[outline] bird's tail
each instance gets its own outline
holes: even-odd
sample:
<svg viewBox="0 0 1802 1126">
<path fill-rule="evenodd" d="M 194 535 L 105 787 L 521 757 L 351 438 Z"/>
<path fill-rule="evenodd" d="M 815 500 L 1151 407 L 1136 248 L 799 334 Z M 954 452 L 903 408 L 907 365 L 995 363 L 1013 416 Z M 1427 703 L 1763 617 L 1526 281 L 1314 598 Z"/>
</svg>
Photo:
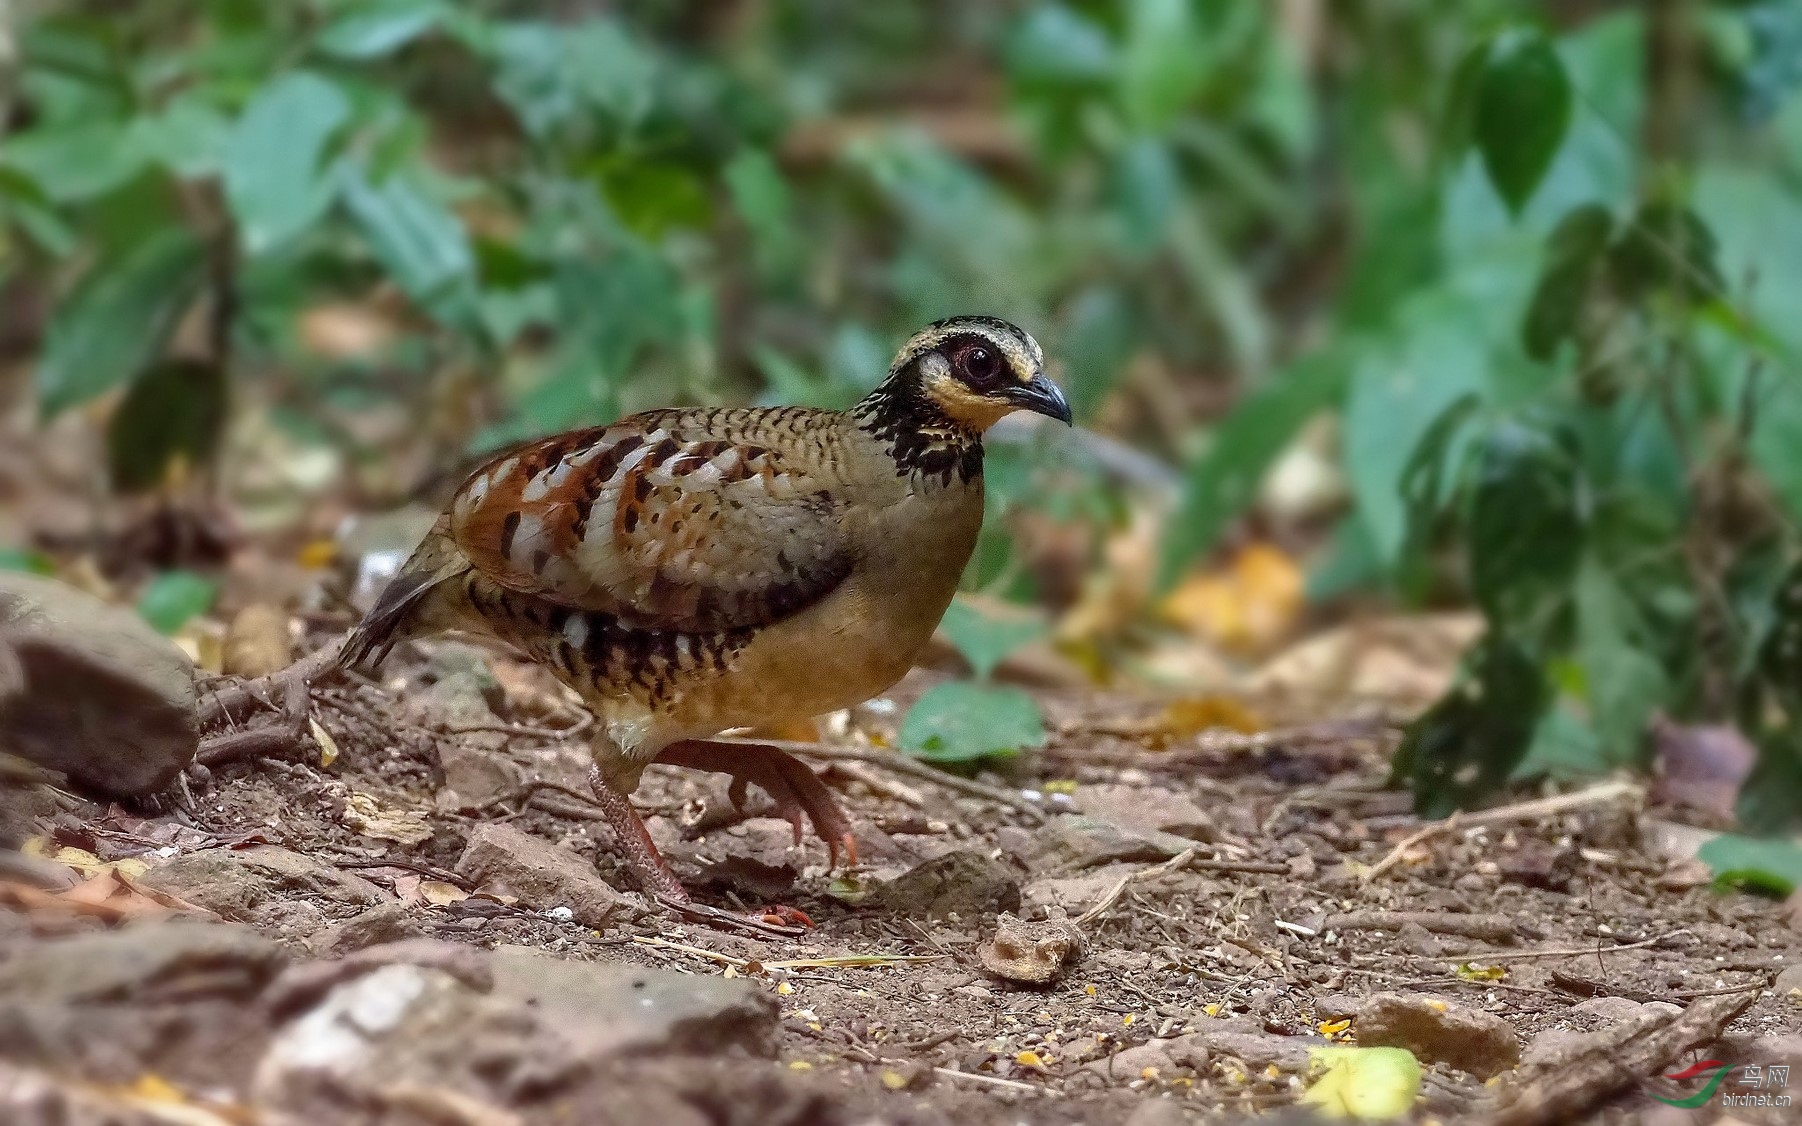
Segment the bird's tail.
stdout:
<svg viewBox="0 0 1802 1126">
<path fill-rule="evenodd" d="M 428 598 L 448 582 L 461 578 L 471 567 L 467 558 L 449 537 L 447 522 L 441 519 L 382 592 L 375 603 L 346 639 L 339 653 L 338 664 L 345 669 L 376 665 L 383 660 L 394 645 L 416 631 L 408 627 L 417 625 Z"/>
</svg>

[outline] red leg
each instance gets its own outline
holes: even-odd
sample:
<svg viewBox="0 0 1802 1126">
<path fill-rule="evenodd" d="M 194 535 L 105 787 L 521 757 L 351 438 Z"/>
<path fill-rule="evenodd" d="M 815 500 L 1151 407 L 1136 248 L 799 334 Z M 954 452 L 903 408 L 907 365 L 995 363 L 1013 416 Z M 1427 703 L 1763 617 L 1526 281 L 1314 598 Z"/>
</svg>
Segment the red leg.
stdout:
<svg viewBox="0 0 1802 1126">
<path fill-rule="evenodd" d="M 849 864 L 857 864 L 857 845 L 851 824 L 831 792 L 805 764 L 777 748 L 760 744 L 742 744 L 688 739 L 666 747 L 656 760 L 667 764 L 731 775 L 735 780 L 733 792 L 736 799 L 746 781 L 757 784 L 774 798 L 778 813 L 794 826 L 796 844 L 802 840 L 802 813 L 813 823 L 816 834 L 827 844 L 831 861 L 836 866 L 842 845 Z"/>
<path fill-rule="evenodd" d="M 589 769 L 588 780 L 603 814 L 635 879 L 646 893 L 680 915 L 741 928 L 749 926 L 762 933 L 787 935 L 799 933 L 782 928 L 794 925 L 813 926 L 812 919 L 793 908 L 769 908 L 754 913 L 749 920 L 693 903 L 686 890 L 661 856 L 640 817 L 625 794 L 605 781 L 597 767 Z"/>
<path fill-rule="evenodd" d="M 588 780 L 603 814 L 633 875 L 644 890 L 661 898 L 683 904 L 690 903 L 688 894 L 657 849 L 644 823 L 626 796 L 603 779 L 598 768 L 590 768 Z"/>
</svg>

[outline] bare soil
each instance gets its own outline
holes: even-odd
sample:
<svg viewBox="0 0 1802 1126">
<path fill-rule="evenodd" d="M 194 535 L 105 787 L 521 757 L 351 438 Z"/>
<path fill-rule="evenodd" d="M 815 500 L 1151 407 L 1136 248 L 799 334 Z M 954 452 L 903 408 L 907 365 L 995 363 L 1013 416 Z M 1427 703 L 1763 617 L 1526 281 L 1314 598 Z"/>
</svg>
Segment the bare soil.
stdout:
<svg viewBox="0 0 1802 1126">
<path fill-rule="evenodd" d="M 55 837 L 109 859 L 135 855 L 156 864 L 173 855 L 266 842 L 324 861 L 394 897 L 405 932 L 479 946 L 524 945 L 567 958 L 616 962 L 757 981 L 782 1009 L 774 1060 L 691 1058 L 656 1065 L 726 1087 L 807 1093 L 807 1098 L 715 1121 L 1175 1122 L 1266 1113 L 1294 1106 L 1307 1084 L 1306 1047 L 1355 1042 L 1355 1016 L 1374 993 L 1426 994 L 1506 1024 L 1530 1061 L 1494 1082 L 1441 1062 L 1429 1068 L 1416 1119 L 1475 1120 L 1560 1069 L 1556 1037 L 1605 1030 L 1637 1002 L 1679 1007 L 1741 987 L 1765 987 L 1802 958 L 1802 931 L 1777 900 L 1712 888 L 1695 863 L 1670 854 L 1673 812 L 1642 809 L 1632 795 L 1565 814 L 1432 835 L 1371 874 L 1421 824 L 1385 781 L 1393 731 L 1361 721 L 1252 740 L 1200 736 L 1157 748 L 1118 733 L 1156 711 L 1155 702 L 1096 694 L 1042 694 L 1053 742 L 982 780 L 1028 800 L 1004 805 L 870 763 L 817 764 L 858 825 L 863 861 L 855 872 L 829 872 L 821 842 L 792 846 L 786 823 L 731 807 L 722 778 L 653 767 L 636 799 L 668 857 L 701 901 L 737 912 L 775 901 L 803 910 L 817 925 L 796 938 L 743 934 L 648 913 L 593 928 L 548 904 L 480 892 L 455 870 L 473 829 L 499 820 L 587 857 L 614 889 L 631 892 L 604 829 L 580 797 L 584 747 L 555 691 L 527 667 L 449 647 L 397 661 L 389 683 L 315 688 L 312 711 L 337 753 L 328 767 L 315 743 L 221 765 L 158 813 L 83 804 L 57 822 Z M 1077 919 L 1130 877 L 1116 900 L 1080 930 L 1080 954 L 1057 981 L 1030 987 L 986 973 L 980 959 L 1017 892 L 1021 920 Z M 364 907 L 300 883 L 254 909 L 253 924 L 298 952 L 320 957 Z M 1802 999 L 1765 990 L 1706 1053 L 1737 1066 L 1782 1046 L 1802 1023 Z M 1587 1112 L 1604 1120 L 1717 1121 L 1719 1107 L 1675 1112 L 1650 1099 L 1690 1087 L 1628 1075 Z M 978 893 L 965 904 L 895 879 L 956 852 L 976 854 Z M 851 732 L 882 738 L 903 705 L 936 675 L 919 671 L 882 705 L 847 717 Z M 430 831 L 412 844 L 371 835 L 370 805 Z M 0 945 L 48 925 L 0 907 Z M 1793 1110 L 1735 1110 L 1742 1122 L 1793 1122 Z M 1078 809 L 1115 826 L 1113 834 L 1071 830 Z M 1173 837 L 1155 834 L 1161 819 L 1193 850 L 1172 867 Z"/>
</svg>

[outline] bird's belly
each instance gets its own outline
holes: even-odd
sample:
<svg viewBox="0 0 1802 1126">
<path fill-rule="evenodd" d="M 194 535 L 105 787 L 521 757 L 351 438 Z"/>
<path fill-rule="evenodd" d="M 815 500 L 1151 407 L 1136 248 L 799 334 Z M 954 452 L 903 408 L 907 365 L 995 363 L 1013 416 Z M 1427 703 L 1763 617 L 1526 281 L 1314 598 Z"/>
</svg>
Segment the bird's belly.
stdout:
<svg viewBox="0 0 1802 1126">
<path fill-rule="evenodd" d="M 931 635 L 945 606 L 933 596 L 911 613 L 897 612 L 884 598 L 853 580 L 807 611 L 758 631 L 723 671 L 685 687 L 666 712 L 667 724 L 689 735 L 732 727 L 771 724 L 800 720 L 859 704 L 887 690 L 904 676 Z"/>
</svg>

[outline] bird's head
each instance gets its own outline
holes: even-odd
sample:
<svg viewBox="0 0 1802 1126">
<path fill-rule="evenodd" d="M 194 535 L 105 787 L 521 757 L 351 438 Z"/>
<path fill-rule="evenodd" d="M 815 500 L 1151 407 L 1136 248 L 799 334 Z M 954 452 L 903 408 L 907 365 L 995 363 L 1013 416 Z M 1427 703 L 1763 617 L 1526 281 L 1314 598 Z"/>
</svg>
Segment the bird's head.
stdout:
<svg viewBox="0 0 1802 1126">
<path fill-rule="evenodd" d="M 1063 394 L 1044 372 L 1042 349 L 1029 334 L 1007 321 L 983 316 L 961 316 L 935 322 L 916 333 L 900 349 L 890 369 L 888 385 L 910 393 L 960 428 L 979 434 L 1016 409 L 1030 411 L 1071 424 L 1073 415 Z"/>
</svg>

